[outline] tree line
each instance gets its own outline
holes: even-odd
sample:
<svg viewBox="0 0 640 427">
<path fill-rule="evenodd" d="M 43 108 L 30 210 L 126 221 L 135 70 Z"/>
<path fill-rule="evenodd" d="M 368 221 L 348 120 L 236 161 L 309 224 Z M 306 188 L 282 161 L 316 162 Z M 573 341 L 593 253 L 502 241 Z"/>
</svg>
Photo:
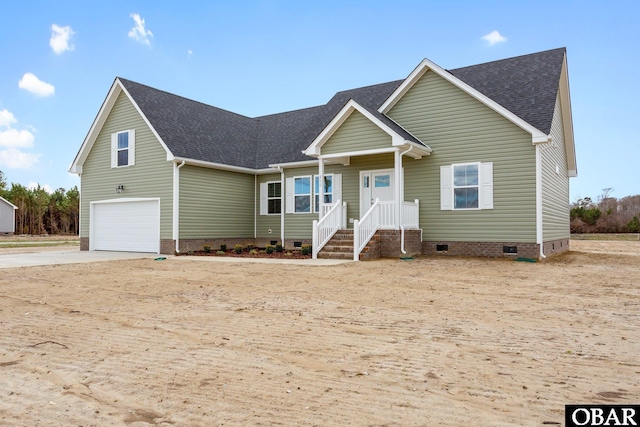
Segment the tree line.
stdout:
<svg viewBox="0 0 640 427">
<path fill-rule="evenodd" d="M 578 199 L 576 202 L 572 203 L 570 211 L 570 227 L 572 233 L 640 233 L 640 195 L 629 196 L 618 199 L 611 196 L 613 188 L 605 188 L 595 201 L 588 197 Z"/>
<path fill-rule="evenodd" d="M 0 170 L 0 196 L 17 206 L 15 234 L 79 234 L 79 200 L 80 196 L 77 185 L 67 191 L 61 187 L 50 194 L 38 184 L 36 188 L 30 188 L 14 183 L 8 186 L 3 174 Z"/>
</svg>

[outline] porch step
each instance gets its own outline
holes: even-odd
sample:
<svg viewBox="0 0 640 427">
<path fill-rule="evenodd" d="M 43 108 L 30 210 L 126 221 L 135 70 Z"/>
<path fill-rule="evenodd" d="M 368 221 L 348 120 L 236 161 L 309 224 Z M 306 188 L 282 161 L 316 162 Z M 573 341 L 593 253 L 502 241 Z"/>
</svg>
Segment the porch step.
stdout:
<svg viewBox="0 0 640 427">
<path fill-rule="evenodd" d="M 354 241 L 353 230 L 340 230 L 334 235 L 318 254 L 318 258 L 327 259 L 353 259 Z M 379 251 L 376 252 L 378 240 L 379 240 L 375 234 L 374 236 L 364 249 L 360 255 L 360 260 L 379 258 Z"/>
</svg>

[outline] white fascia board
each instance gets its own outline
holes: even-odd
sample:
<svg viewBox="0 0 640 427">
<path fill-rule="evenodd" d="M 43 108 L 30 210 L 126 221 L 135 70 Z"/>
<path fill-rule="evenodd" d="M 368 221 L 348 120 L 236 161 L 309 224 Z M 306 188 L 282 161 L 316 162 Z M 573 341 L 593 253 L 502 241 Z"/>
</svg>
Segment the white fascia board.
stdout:
<svg viewBox="0 0 640 427">
<path fill-rule="evenodd" d="M 122 90 L 122 85 L 117 78 L 112 85 L 107 95 L 82 144 L 68 171 L 71 173 L 78 174 L 82 173 L 82 166 L 88 155 L 96 139 L 98 134 L 116 101 L 118 96 Z"/>
<path fill-rule="evenodd" d="M 559 90 L 560 104 L 563 127 L 563 132 L 569 176 L 573 177 L 577 176 L 577 164 L 575 146 L 572 115 L 567 64 L 566 53 L 565 54 L 560 75 Z"/>
<path fill-rule="evenodd" d="M 170 151 L 165 143 L 139 107 L 132 96 L 128 92 L 122 83 L 117 79 L 118 82 L 121 86 L 124 93 L 126 94 L 130 101 L 134 106 L 136 110 L 140 115 L 158 141 L 166 152 L 167 156 L 167 161 L 170 161 L 174 159 L 174 155 Z"/>
<path fill-rule="evenodd" d="M 317 166 L 318 164 L 318 160 L 309 160 L 305 161 L 291 162 L 285 163 L 269 164 L 269 167 L 278 170 L 278 168 L 293 168 L 313 166 Z"/>
<path fill-rule="evenodd" d="M 392 153 L 398 151 L 398 147 L 389 147 L 387 148 L 381 148 L 368 150 L 350 151 L 352 152 L 339 153 L 322 155 L 318 156 L 319 159 L 330 160 L 347 157 L 351 157 L 371 155 L 377 154 Z"/>
<path fill-rule="evenodd" d="M 116 78 L 110 89 L 108 94 L 99 111 L 87 135 L 84 140 L 82 145 L 69 169 L 69 173 L 81 174 L 83 164 L 92 148 L 96 140 L 98 135 L 111 111 L 120 93 L 124 92 L 127 96 L 129 100 L 167 153 L 167 160 L 173 160 L 173 155 L 148 120 L 132 97 L 125 88 L 118 78 Z"/>
<path fill-rule="evenodd" d="M 454 76 L 433 62 L 425 58 L 383 104 L 378 111 L 385 115 L 428 70 L 432 71 L 498 113 L 516 125 L 532 135 L 532 143 L 536 145 L 536 140 L 540 141 L 544 137 L 548 136 L 499 104 L 494 101 Z"/>
<path fill-rule="evenodd" d="M 5 198 L 1 197 L 0 196 L 0 200 L 6 203 L 12 207 L 13 207 L 14 210 L 17 210 L 18 208 L 18 207 L 7 200 Z"/>
<path fill-rule="evenodd" d="M 310 156 L 319 156 L 321 152 L 321 147 L 346 120 L 354 111 L 357 111 L 366 117 L 370 121 L 391 137 L 392 141 L 392 146 L 399 146 L 404 145 L 405 139 L 369 112 L 355 101 L 351 99 L 347 103 L 311 144 L 303 153 Z"/>
<path fill-rule="evenodd" d="M 223 170 L 248 174 L 255 175 L 257 171 L 256 169 L 242 167 L 204 161 L 193 159 L 178 157 L 174 157 L 172 160 L 176 162 L 182 162 L 184 161 L 186 165 L 198 166 L 207 168 Z"/>
</svg>

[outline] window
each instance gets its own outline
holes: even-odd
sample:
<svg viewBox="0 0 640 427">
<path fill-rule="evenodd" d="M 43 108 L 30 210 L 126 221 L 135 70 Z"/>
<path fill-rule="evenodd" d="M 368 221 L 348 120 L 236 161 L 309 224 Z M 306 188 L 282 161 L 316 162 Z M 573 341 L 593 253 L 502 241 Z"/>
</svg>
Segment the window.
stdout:
<svg viewBox="0 0 640 427">
<path fill-rule="evenodd" d="M 329 174 L 330 175 L 324 175 L 324 204 L 333 204 L 333 175 Z M 319 176 L 314 176 L 314 195 L 315 193 L 314 202 L 314 212 L 319 212 L 320 205 L 319 200 L 319 193 L 320 189 L 319 180 Z"/>
<path fill-rule="evenodd" d="M 267 214 L 281 214 L 281 204 L 282 200 L 281 193 L 281 182 L 268 182 L 267 185 Z"/>
<path fill-rule="evenodd" d="M 120 132 L 111 135 L 111 167 L 114 168 L 130 166 L 135 164 L 135 130 L 128 130 Z"/>
<path fill-rule="evenodd" d="M 285 195 L 283 202 L 286 205 L 284 209 L 286 213 L 307 213 L 309 214 L 318 213 L 320 209 L 319 196 L 319 191 L 320 187 L 319 180 L 319 176 L 307 176 L 287 177 L 285 181 L 285 187 L 283 191 Z M 324 204 L 333 204 L 342 198 L 341 190 L 342 188 L 342 175 L 337 173 L 324 175 Z"/>
<path fill-rule="evenodd" d="M 129 141 L 129 133 L 127 132 L 117 133 L 117 167 L 124 166 L 128 166 Z"/>
<path fill-rule="evenodd" d="M 298 177 L 294 178 L 294 212 L 299 213 L 307 213 L 311 212 L 311 177 L 307 176 L 308 177 Z"/>
<path fill-rule="evenodd" d="M 441 210 L 470 210 L 493 209 L 493 163 L 489 162 L 485 163 L 476 162 L 476 163 L 455 164 L 451 165 L 441 166 L 440 176 L 441 194 Z"/>
<path fill-rule="evenodd" d="M 478 164 L 469 164 L 465 165 L 453 165 L 453 177 L 454 209 L 477 209 L 479 206 L 479 179 Z"/>
</svg>

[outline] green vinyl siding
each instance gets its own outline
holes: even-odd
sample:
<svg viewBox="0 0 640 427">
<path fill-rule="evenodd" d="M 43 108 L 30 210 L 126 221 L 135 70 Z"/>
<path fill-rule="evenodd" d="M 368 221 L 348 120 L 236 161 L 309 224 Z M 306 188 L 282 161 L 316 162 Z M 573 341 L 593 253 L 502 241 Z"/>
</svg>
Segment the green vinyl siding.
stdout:
<svg viewBox="0 0 640 427">
<path fill-rule="evenodd" d="M 179 223 L 180 239 L 232 238 L 249 238 L 254 236 L 254 175 L 219 170 L 186 165 L 181 168 L 179 180 L 180 186 L 179 196 L 180 200 Z"/>
<path fill-rule="evenodd" d="M 421 78 L 393 107 L 387 115 L 433 149 L 433 153 L 419 160 L 403 157 L 405 180 L 405 200 L 420 199 L 420 227 L 424 230 L 423 241 L 484 241 L 527 242 L 536 243 L 536 192 L 535 149 L 531 141 L 531 135 L 452 84 L 428 70 Z M 440 211 L 440 166 L 468 162 L 493 162 L 493 185 L 494 209 L 466 211 Z"/>
<path fill-rule="evenodd" d="M 266 215 L 260 215 L 260 184 L 268 182 L 281 182 L 281 173 L 276 174 L 260 175 L 257 177 L 255 205 L 256 225 L 256 237 L 265 238 L 271 237 L 274 240 L 280 240 L 281 236 L 281 216 L 276 214 Z M 282 190 L 282 210 L 284 210 L 284 204 L 285 194 L 283 185 Z M 269 229 L 271 229 L 272 233 L 269 233 Z"/>
<path fill-rule="evenodd" d="M 173 164 L 166 160 L 167 153 L 125 94 L 120 93 L 93 146 L 83 165 L 83 172 L 81 176 L 81 237 L 89 237 L 89 218 L 90 202 L 102 200 L 124 198 L 160 198 L 160 239 L 172 239 L 173 179 Z M 111 169 L 111 134 L 135 128 L 135 165 Z M 124 192 L 117 194 L 115 188 L 121 184 L 125 187 Z"/>
<path fill-rule="evenodd" d="M 358 111 L 354 111 L 326 142 L 321 148 L 322 155 L 334 154 L 391 147 L 391 136 L 383 131 Z"/>
<path fill-rule="evenodd" d="M 549 241 L 570 238 L 569 178 L 567 168 L 567 162 L 559 97 L 556 102 L 555 110 L 551 129 L 552 143 L 541 146 L 542 184 L 542 195 L 543 241 Z M 556 164 L 559 168 L 556 174 Z"/>
</svg>

